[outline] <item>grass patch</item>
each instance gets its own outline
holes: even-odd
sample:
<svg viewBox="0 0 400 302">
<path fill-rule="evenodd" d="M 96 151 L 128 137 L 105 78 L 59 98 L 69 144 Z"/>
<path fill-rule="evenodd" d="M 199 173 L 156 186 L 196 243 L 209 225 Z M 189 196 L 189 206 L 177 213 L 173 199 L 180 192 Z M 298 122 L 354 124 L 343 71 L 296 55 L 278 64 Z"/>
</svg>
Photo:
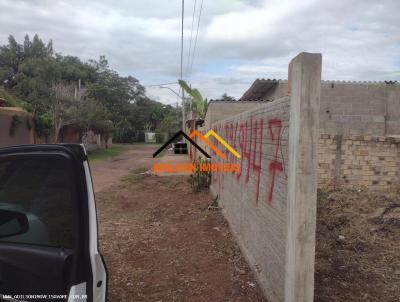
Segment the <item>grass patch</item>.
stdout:
<svg viewBox="0 0 400 302">
<path fill-rule="evenodd" d="M 185 176 L 161 176 L 163 177 L 159 177 L 159 180 L 163 186 L 169 189 L 175 188 L 177 185 L 185 181 L 185 179 L 189 179 Z"/>
<path fill-rule="evenodd" d="M 121 178 L 121 181 L 126 182 L 131 182 L 129 183 L 135 182 L 141 180 L 144 176 L 144 174 L 140 174 L 145 172 L 148 170 L 145 168 L 137 168 L 137 169 L 130 171 L 129 174 L 126 175 Z"/>
<path fill-rule="evenodd" d="M 127 148 L 128 147 L 124 145 L 114 144 L 110 147 L 106 149 L 101 149 L 88 152 L 88 157 L 90 162 L 106 159 L 108 158 L 117 156 L 123 153 Z"/>
</svg>

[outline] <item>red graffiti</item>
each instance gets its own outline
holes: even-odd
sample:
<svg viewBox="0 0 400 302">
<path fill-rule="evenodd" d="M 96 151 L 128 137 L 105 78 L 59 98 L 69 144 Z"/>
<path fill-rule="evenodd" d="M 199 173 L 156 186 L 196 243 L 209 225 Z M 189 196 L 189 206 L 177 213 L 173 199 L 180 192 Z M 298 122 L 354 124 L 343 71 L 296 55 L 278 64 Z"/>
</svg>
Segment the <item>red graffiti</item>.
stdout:
<svg viewBox="0 0 400 302">
<path fill-rule="evenodd" d="M 229 176 L 222 173 L 213 173 L 213 183 L 218 186 L 220 191 L 224 191 L 224 183 L 228 178 L 233 177 L 239 182 L 244 173 L 244 184 L 248 184 L 250 177 L 250 173 L 254 176 L 255 182 L 255 196 L 256 204 L 258 204 L 260 195 L 261 179 L 263 167 L 263 160 L 267 158 L 267 155 L 263 154 L 263 137 L 265 124 L 263 118 L 254 119 L 252 116 L 250 120 L 246 120 L 240 123 L 239 122 L 222 124 L 219 125 L 212 130 L 222 134 L 224 139 L 236 150 L 240 153 L 241 157 L 239 160 L 226 150 L 226 161 L 230 162 L 235 161 L 240 161 L 240 171 L 236 172 L 236 175 Z M 267 199 L 269 204 L 272 204 L 274 188 L 276 183 L 276 177 L 278 172 L 282 172 L 284 168 L 282 163 L 279 160 L 279 153 L 281 149 L 281 137 L 283 129 L 283 123 L 279 118 L 268 119 L 268 134 L 274 148 L 272 152 L 273 159 L 268 162 L 268 169 L 271 176 L 271 184 L 269 190 Z M 220 143 L 216 140 L 215 145 L 221 147 Z"/>
<path fill-rule="evenodd" d="M 248 128 L 247 121 L 245 121 L 245 139 L 244 150 L 243 148 L 241 157 L 247 161 L 247 171 L 245 181 L 245 183 L 248 183 L 250 174 L 251 160 L 251 152 L 252 130 L 252 124 L 253 122 L 251 117 L 250 122 L 250 127 L 248 132 Z M 248 137 L 248 133 L 250 134 Z"/>
<path fill-rule="evenodd" d="M 244 148 L 246 131 L 242 122 L 239 127 L 239 143 L 240 151 L 241 155 L 243 152 Z M 236 178 L 238 181 L 241 177 L 243 169 L 243 155 L 242 155 L 241 156 L 240 172 L 238 173 L 237 174 Z"/>
<path fill-rule="evenodd" d="M 260 185 L 261 176 L 262 164 L 262 150 L 263 128 L 263 119 L 260 119 L 259 122 L 255 121 L 254 128 L 252 129 L 253 131 L 253 138 L 254 136 L 253 143 L 252 165 L 253 172 L 254 171 L 255 171 L 257 175 L 256 194 L 256 204 L 258 204 Z M 257 144 L 258 146 L 258 152 L 257 150 Z M 257 154 L 258 153 L 258 157 L 256 156 Z"/>
<path fill-rule="evenodd" d="M 218 173 L 219 175 L 218 177 L 219 189 L 221 192 L 224 191 L 224 173 Z M 223 130 L 223 125 L 219 125 L 218 132 L 216 133 L 224 133 L 222 132 Z M 219 142 L 218 147 L 218 149 L 221 145 Z M 224 162 L 224 158 L 222 161 Z"/>
<path fill-rule="evenodd" d="M 229 131 L 228 142 L 232 147 L 234 139 L 233 137 L 234 133 L 234 128 L 232 122 L 229 126 Z M 228 153 L 229 159 L 228 163 L 229 162 L 233 162 L 234 158 L 233 154 L 230 152 Z"/>
<path fill-rule="evenodd" d="M 238 146 L 237 144 L 237 140 L 238 134 L 239 125 L 237 121 L 234 128 L 234 134 L 233 147 L 236 151 Z M 235 156 L 235 162 L 239 161 L 238 160 Z M 235 171 L 234 173 L 236 173 Z"/>
<path fill-rule="evenodd" d="M 283 171 L 283 167 L 282 163 L 278 161 L 278 153 L 280 149 L 281 142 L 282 122 L 281 120 L 277 119 L 272 119 L 268 121 L 269 132 L 270 136 L 272 142 L 276 141 L 276 144 L 274 160 L 271 161 L 269 165 L 269 170 L 272 175 L 271 185 L 268 197 L 268 202 L 271 204 L 273 197 L 273 189 L 274 191 L 276 173 L 278 172 L 282 172 Z M 276 137 L 274 134 L 273 128 L 277 128 L 277 132 L 275 129 Z"/>
<path fill-rule="evenodd" d="M 216 184 L 219 179 L 219 173 L 212 173 L 212 183 L 215 184 Z M 213 141 L 214 146 L 217 148 L 219 148 L 219 141 L 217 140 L 216 139 L 214 143 Z M 217 128 L 215 127 L 214 126 L 213 131 L 217 132 Z"/>
</svg>

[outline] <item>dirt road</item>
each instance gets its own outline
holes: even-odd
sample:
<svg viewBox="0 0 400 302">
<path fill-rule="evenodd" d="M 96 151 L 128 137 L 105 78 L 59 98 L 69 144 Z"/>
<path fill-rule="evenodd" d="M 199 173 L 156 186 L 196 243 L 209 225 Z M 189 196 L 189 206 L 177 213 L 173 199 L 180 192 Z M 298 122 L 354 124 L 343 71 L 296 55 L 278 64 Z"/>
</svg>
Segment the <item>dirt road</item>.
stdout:
<svg viewBox="0 0 400 302">
<path fill-rule="evenodd" d="M 265 301 L 255 279 L 243 258 L 229 231 L 227 224 L 220 211 L 206 209 L 212 200 L 208 192 L 193 193 L 186 176 L 162 177 L 139 174 L 146 167 L 150 168 L 152 161 L 151 154 L 155 147 L 139 145 L 130 147 L 126 154 L 93 165 L 92 170 L 96 191 L 101 249 L 106 261 L 109 273 L 108 301 Z"/>
<path fill-rule="evenodd" d="M 136 145 L 132 145 L 126 146 L 126 152 L 118 156 L 101 161 L 97 161 L 91 164 L 91 171 L 93 178 L 95 192 L 97 193 L 110 187 L 131 171 L 135 169 L 145 168 L 150 168 L 153 161 L 152 154 L 158 147 L 155 145 L 151 145 L 140 144 Z"/>
</svg>

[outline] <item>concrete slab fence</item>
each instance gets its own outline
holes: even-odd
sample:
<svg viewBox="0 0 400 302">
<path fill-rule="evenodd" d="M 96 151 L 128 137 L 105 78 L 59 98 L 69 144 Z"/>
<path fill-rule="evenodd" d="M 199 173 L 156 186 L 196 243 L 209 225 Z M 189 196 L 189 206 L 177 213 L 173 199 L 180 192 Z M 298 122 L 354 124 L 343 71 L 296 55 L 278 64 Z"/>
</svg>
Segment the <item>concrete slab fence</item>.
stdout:
<svg viewBox="0 0 400 302">
<path fill-rule="evenodd" d="M 227 155 L 223 160 L 203 144 L 202 146 L 211 154 L 213 162 L 241 163 L 241 171 L 237 173 L 213 173 L 211 190 L 219 197 L 219 202 L 234 234 L 245 256 L 255 272 L 268 301 L 303 302 L 313 301 L 317 183 L 317 147 L 319 140 L 319 110 L 321 79 L 321 54 L 301 53 L 290 62 L 290 95 L 212 124 L 211 128 L 230 144 L 241 155 L 240 159 L 236 157 L 214 138 L 210 138 L 213 144 Z M 202 127 L 201 132 L 210 130 Z"/>
</svg>

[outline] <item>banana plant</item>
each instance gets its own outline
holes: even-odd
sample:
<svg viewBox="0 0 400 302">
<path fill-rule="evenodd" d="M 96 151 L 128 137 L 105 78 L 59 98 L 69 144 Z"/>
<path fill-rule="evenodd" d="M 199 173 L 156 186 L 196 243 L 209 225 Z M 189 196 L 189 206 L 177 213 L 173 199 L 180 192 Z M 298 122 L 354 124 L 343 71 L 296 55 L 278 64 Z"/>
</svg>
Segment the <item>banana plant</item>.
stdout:
<svg viewBox="0 0 400 302">
<path fill-rule="evenodd" d="M 180 86 L 187 94 L 191 96 L 192 100 L 192 104 L 193 103 L 200 118 L 204 118 L 207 110 L 207 99 L 204 99 L 198 89 L 194 88 L 193 89 L 183 80 L 178 80 L 178 82 Z"/>
</svg>

